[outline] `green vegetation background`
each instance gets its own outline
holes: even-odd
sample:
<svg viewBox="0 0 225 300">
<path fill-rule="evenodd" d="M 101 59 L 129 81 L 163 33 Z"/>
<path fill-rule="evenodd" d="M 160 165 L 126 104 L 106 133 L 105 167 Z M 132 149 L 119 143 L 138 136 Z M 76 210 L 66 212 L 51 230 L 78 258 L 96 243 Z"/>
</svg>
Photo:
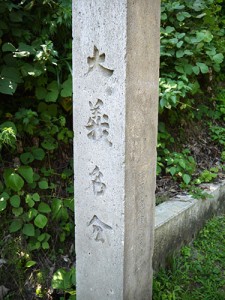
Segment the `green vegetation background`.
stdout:
<svg viewBox="0 0 225 300">
<path fill-rule="evenodd" d="M 75 280 L 73 203 L 72 122 L 72 79 L 71 74 L 72 44 L 71 0 L 30 0 L 12 1 L 6 0 L 0 2 L 0 149 L 0 280 L 0 288 L 5 287 L 10 289 L 6 299 L 14 299 L 15 293 L 18 299 L 32 299 L 52 297 L 55 293 L 64 299 L 75 299 L 74 284 Z M 222 0 L 183 0 L 175 1 L 163 0 L 161 19 L 161 59 L 159 113 L 158 157 L 157 173 L 159 178 L 170 176 L 183 188 L 187 189 L 197 196 L 204 196 L 198 184 L 213 180 L 223 171 L 225 136 L 224 122 L 225 114 L 225 64 L 224 60 L 225 44 L 225 5 Z M 211 142 L 218 145 L 216 166 L 200 168 L 195 151 L 187 142 L 187 136 L 200 135 L 201 131 L 207 132 Z"/>
</svg>

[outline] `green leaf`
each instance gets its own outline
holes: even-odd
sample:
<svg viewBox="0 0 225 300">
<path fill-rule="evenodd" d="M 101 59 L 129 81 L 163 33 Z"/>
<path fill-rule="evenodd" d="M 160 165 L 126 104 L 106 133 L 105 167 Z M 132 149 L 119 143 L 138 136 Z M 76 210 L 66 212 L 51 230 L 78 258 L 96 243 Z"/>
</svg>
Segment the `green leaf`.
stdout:
<svg viewBox="0 0 225 300">
<path fill-rule="evenodd" d="M 17 86 L 16 82 L 13 81 L 7 78 L 3 77 L 2 78 L 0 74 L 0 93 L 6 94 L 9 95 L 13 95 L 15 93 Z"/>
<path fill-rule="evenodd" d="M 43 149 L 41 148 L 34 148 L 33 147 L 32 152 L 34 159 L 42 161 L 40 160 L 43 160 L 45 157 L 45 153 Z"/>
<path fill-rule="evenodd" d="M 32 224 L 24 224 L 23 231 L 22 229 L 23 234 L 27 235 L 28 236 L 35 236 L 35 232 L 34 225 Z"/>
<path fill-rule="evenodd" d="M 33 183 L 33 174 L 34 176 L 33 169 L 29 166 L 21 166 L 18 168 L 18 172 L 27 182 L 28 183 Z"/>
<path fill-rule="evenodd" d="M 69 76 L 67 80 L 63 82 L 62 86 L 61 95 L 63 97 L 71 97 L 72 95 L 72 76 Z"/>
<path fill-rule="evenodd" d="M 5 209 L 7 205 L 7 201 L 9 198 L 9 197 L 8 193 L 4 192 L 0 195 L 0 212 L 4 210 L 5 210 Z"/>
<path fill-rule="evenodd" d="M 33 220 L 33 218 L 37 216 L 38 212 L 36 209 L 32 208 L 31 207 L 27 214 L 28 218 L 29 221 Z"/>
<path fill-rule="evenodd" d="M 72 273 L 71 275 L 70 271 L 66 271 L 66 270 L 62 268 L 58 270 L 53 274 L 53 275 L 52 283 L 51 284 L 53 289 L 67 290 L 67 289 L 71 288 L 72 284 L 74 284 L 71 279 Z"/>
<path fill-rule="evenodd" d="M 181 158 L 178 162 L 180 166 L 184 169 L 186 168 L 186 164 L 184 160 L 182 159 Z"/>
<path fill-rule="evenodd" d="M 15 191 L 17 191 L 17 192 L 21 190 L 24 185 L 24 181 L 21 176 L 13 172 L 14 173 L 12 173 L 8 176 L 6 178 L 6 185 Z"/>
<path fill-rule="evenodd" d="M 195 67 L 192 67 L 193 72 L 197 75 L 200 73 L 200 68 L 197 66 L 193 66 Z"/>
<path fill-rule="evenodd" d="M 11 233 L 13 233 L 18 231 L 22 228 L 23 222 L 22 224 L 22 220 L 15 220 L 10 224 L 9 231 Z"/>
<path fill-rule="evenodd" d="M 20 216 L 23 212 L 23 208 L 21 207 L 17 208 L 12 208 L 12 212 L 16 217 Z"/>
<path fill-rule="evenodd" d="M 51 208 L 50 207 L 47 203 L 41 202 L 38 207 L 38 211 L 43 213 L 47 213 L 51 212 Z"/>
<path fill-rule="evenodd" d="M 37 202 L 40 201 L 40 197 L 38 193 L 34 193 L 32 196 L 32 199 Z"/>
<path fill-rule="evenodd" d="M 42 244 L 42 248 L 45 249 L 49 249 L 50 247 L 48 242 L 43 242 Z"/>
<path fill-rule="evenodd" d="M 222 53 L 219 53 L 213 56 L 213 61 L 214 59 L 215 63 L 220 64 L 223 62 L 224 56 Z"/>
<path fill-rule="evenodd" d="M 39 188 L 42 189 L 48 189 L 49 187 L 48 182 L 45 180 L 41 180 L 43 181 L 39 181 L 38 184 Z"/>
<path fill-rule="evenodd" d="M 182 50 L 178 50 L 176 53 L 176 57 L 179 58 L 183 57 L 184 55 L 184 51 Z"/>
<path fill-rule="evenodd" d="M 44 140 L 41 144 L 42 147 L 47 150 L 53 150 L 57 148 L 58 146 L 58 145 L 57 141 L 53 138 L 48 137 L 48 138 Z"/>
<path fill-rule="evenodd" d="M 176 174 L 177 170 L 177 168 L 175 167 L 171 167 L 169 170 L 170 174 L 173 176 Z"/>
<path fill-rule="evenodd" d="M 24 152 L 26 153 L 23 153 L 20 155 L 20 159 L 23 164 L 30 164 L 32 161 L 33 163 L 34 157 L 30 152 Z"/>
<path fill-rule="evenodd" d="M 191 180 L 191 178 L 188 174 L 184 174 L 182 175 L 183 181 L 184 181 L 187 186 Z"/>
<path fill-rule="evenodd" d="M 47 217 L 46 216 L 42 214 L 38 214 L 34 220 L 34 224 L 39 228 L 41 228 L 41 229 L 45 227 L 48 221 Z"/>
<path fill-rule="evenodd" d="M 33 200 L 31 195 L 29 194 L 27 194 L 25 200 L 25 202 L 29 205 L 27 206 L 32 207 L 36 204 L 35 203 Z"/>
<path fill-rule="evenodd" d="M 200 69 L 203 74 L 210 72 L 209 71 L 209 69 L 207 65 L 203 63 L 196 63 L 196 64 Z"/>
<path fill-rule="evenodd" d="M 27 268 L 29 268 L 35 265 L 36 265 L 36 261 L 28 261 L 25 266 Z"/>
<path fill-rule="evenodd" d="M 47 90 L 43 87 L 37 87 L 35 90 L 35 95 L 39 101 L 40 100 L 45 99 L 45 98 L 47 94 Z"/>
<path fill-rule="evenodd" d="M 16 83 L 21 83 L 22 81 L 21 76 L 17 68 L 13 67 L 6 66 L 2 68 L 1 75 L 3 78 L 7 78 Z"/>
<path fill-rule="evenodd" d="M 16 51 L 16 49 L 11 43 L 7 42 L 8 43 L 4 43 L 2 47 L 2 51 L 5 52 L 9 52 L 7 51 L 12 52 Z"/>
<path fill-rule="evenodd" d="M 15 195 L 10 198 L 10 203 L 14 208 L 18 208 L 20 205 L 20 197 L 17 195 Z"/>
</svg>

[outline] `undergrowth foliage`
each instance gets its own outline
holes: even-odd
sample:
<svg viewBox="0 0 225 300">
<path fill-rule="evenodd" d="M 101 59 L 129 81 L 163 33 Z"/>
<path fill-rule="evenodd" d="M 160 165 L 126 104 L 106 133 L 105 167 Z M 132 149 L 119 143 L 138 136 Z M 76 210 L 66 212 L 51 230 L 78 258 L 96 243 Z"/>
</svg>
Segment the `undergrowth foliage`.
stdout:
<svg viewBox="0 0 225 300">
<path fill-rule="evenodd" d="M 72 83 L 71 70 L 72 44 L 71 0 L 54 1 L 50 0 L 33 0 L 11 1 L 5 0 L 0 2 L 0 13 L 1 17 L 0 26 L 0 94 L 0 186 L 1 246 L 0 257 L 4 262 L 4 267 L 0 269 L 1 284 L 9 288 L 8 299 L 15 299 L 13 290 L 17 290 L 16 295 L 17 299 L 31 299 L 51 297 L 54 288 L 60 296 L 69 295 L 70 299 L 75 299 L 74 287 L 75 283 L 74 254 L 74 215 L 73 182 L 72 141 L 73 136 L 71 115 L 72 107 Z M 15 280 L 10 280 L 10 273 L 15 273 Z M 56 257 L 63 256 L 60 262 L 56 262 Z M 30 281 L 25 275 L 25 271 L 29 274 Z M 11 254 L 10 248 L 14 249 L 15 253 Z M 43 252 L 46 258 L 43 262 Z"/>
<path fill-rule="evenodd" d="M 198 171 L 195 166 L 197 162 L 193 152 L 187 148 L 188 128 L 198 126 L 201 122 L 210 134 L 211 141 L 218 144 L 222 153 L 224 145 L 224 131 L 223 127 L 225 108 L 225 87 L 223 83 L 225 66 L 224 58 L 225 52 L 225 31 L 224 27 L 225 21 L 225 7 L 222 0 L 183 0 L 175 1 L 163 0 L 161 10 L 161 55 L 160 78 L 159 120 L 158 147 L 158 161 L 157 172 L 158 176 L 171 175 L 174 179 L 180 183 L 181 187 L 192 190 L 194 185 L 204 182 L 204 177 L 206 183 L 217 176 L 205 176 L 201 173 L 200 180 L 195 180 L 199 175 Z M 210 174 L 210 170 L 205 170 L 205 174 Z M 223 164 L 223 159 L 221 155 L 221 161 Z M 218 170 L 222 170 L 222 165 Z"/>
</svg>

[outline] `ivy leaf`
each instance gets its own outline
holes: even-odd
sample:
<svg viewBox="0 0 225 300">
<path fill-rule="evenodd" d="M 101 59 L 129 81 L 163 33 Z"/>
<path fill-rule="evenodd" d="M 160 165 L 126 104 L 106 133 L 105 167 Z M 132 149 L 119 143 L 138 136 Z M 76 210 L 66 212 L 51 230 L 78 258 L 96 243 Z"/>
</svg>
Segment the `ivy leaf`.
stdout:
<svg viewBox="0 0 225 300">
<path fill-rule="evenodd" d="M 34 220 L 34 224 L 39 228 L 41 228 L 41 229 L 45 227 L 48 221 L 47 217 L 46 216 L 42 214 L 38 214 Z"/>
</svg>

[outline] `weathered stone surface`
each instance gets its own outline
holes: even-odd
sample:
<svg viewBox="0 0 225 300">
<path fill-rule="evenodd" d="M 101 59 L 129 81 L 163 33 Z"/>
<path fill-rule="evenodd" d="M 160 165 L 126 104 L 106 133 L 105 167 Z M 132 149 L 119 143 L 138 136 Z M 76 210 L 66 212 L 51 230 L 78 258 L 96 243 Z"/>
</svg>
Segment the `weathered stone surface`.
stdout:
<svg viewBox="0 0 225 300">
<path fill-rule="evenodd" d="M 174 254 L 178 253 L 181 247 L 192 242 L 195 237 L 209 219 L 216 215 L 221 215 L 225 213 L 225 205 L 224 201 L 225 195 L 225 180 L 217 184 L 204 184 L 204 190 L 211 196 L 207 199 L 202 200 L 193 198 L 189 195 L 182 195 L 172 198 L 156 207 L 155 237 L 154 246 L 153 267 L 155 272 L 171 263 L 171 258 Z"/>
<path fill-rule="evenodd" d="M 154 204 L 158 91 L 159 45 L 159 13 L 160 1 L 154 0 L 133 1 L 129 0 L 85 0 L 75 0 L 73 6 L 73 36 L 74 104 L 75 208 L 77 270 L 77 300 L 99 300 L 112 299 L 116 300 L 151 299 L 151 290 L 154 214 Z"/>
</svg>

